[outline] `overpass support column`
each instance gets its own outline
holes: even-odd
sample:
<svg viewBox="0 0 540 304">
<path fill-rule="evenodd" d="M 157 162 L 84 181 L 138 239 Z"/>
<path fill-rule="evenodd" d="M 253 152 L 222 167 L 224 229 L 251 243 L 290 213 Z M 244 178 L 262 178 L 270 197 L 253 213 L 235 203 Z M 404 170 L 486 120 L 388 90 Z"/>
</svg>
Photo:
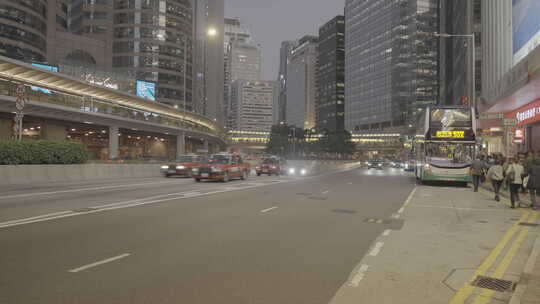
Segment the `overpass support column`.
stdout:
<svg viewBox="0 0 540 304">
<path fill-rule="evenodd" d="M 118 158 L 119 154 L 119 128 L 116 126 L 110 126 L 109 129 L 109 159 L 114 159 Z"/>
<path fill-rule="evenodd" d="M 176 153 L 177 157 L 181 156 L 186 154 L 186 148 L 185 137 L 185 133 L 182 132 L 181 134 L 177 135 L 176 148 Z"/>
</svg>

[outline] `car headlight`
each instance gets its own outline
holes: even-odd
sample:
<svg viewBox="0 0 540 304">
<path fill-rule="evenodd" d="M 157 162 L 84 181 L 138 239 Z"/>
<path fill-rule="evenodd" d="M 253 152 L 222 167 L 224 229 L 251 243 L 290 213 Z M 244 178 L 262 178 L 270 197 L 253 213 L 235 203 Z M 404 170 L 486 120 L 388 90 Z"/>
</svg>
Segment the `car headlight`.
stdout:
<svg viewBox="0 0 540 304">
<path fill-rule="evenodd" d="M 170 167 L 166 166 L 161 166 L 161 169 L 167 169 Z"/>
<path fill-rule="evenodd" d="M 382 166 L 381 162 L 380 164 L 379 162 L 378 166 Z"/>
<path fill-rule="evenodd" d="M 270 167 L 273 169 L 274 169 L 278 168 L 275 166 Z"/>
<path fill-rule="evenodd" d="M 223 171 L 219 168 L 212 167 L 211 170 L 211 171 L 215 173 L 219 173 Z"/>
<path fill-rule="evenodd" d="M 193 173 L 194 172 L 198 172 L 199 170 L 199 168 L 192 168 Z"/>
<path fill-rule="evenodd" d="M 425 164 L 424 167 L 426 170 L 430 170 L 431 168 L 430 164 Z"/>
<path fill-rule="evenodd" d="M 258 166 L 256 166 L 255 169 L 260 169 L 260 167 Z"/>
<path fill-rule="evenodd" d="M 300 172 L 301 175 L 306 175 L 307 174 L 307 170 L 306 169 L 302 169 Z"/>
<path fill-rule="evenodd" d="M 177 171 L 178 170 L 182 170 L 187 168 L 186 167 L 181 165 L 180 166 L 176 166 Z"/>
<path fill-rule="evenodd" d="M 296 171 L 295 168 L 289 168 L 288 172 L 290 173 L 288 174 L 295 174 Z"/>
</svg>

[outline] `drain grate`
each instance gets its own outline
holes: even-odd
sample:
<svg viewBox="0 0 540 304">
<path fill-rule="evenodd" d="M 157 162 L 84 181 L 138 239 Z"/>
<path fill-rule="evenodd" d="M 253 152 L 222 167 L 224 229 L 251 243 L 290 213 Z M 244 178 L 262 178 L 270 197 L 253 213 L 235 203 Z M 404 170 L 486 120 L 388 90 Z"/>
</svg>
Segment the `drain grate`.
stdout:
<svg viewBox="0 0 540 304">
<path fill-rule="evenodd" d="M 337 213 L 350 214 L 354 214 L 358 212 L 354 210 L 342 209 L 333 209 L 332 212 Z"/>
<path fill-rule="evenodd" d="M 518 224 L 521 226 L 533 227 L 537 227 L 540 225 L 535 223 L 522 222 Z"/>
<path fill-rule="evenodd" d="M 98 209 L 94 208 L 78 208 L 80 209 L 76 209 L 72 210 L 73 212 L 80 213 L 84 213 L 94 211 Z"/>
<path fill-rule="evenodd" d="M 482 288 L 487 289 L 488 289 L 500 292 L 509 292 L 513 291 L 515 287 L 515 283 L 511 281 L 498 279 L 490 277 L 482 276 L 478 276 L 471 284 L 471 285 Z"/>
</svg>

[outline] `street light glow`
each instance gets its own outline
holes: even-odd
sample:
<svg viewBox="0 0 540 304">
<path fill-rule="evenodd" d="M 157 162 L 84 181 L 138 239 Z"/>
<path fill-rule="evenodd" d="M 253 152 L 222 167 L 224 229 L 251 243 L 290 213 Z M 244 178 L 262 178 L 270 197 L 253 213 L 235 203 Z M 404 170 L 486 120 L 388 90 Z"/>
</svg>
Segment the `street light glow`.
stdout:
<svg viewBox="0 0 540 304">
<path fill-rule="evenodd" d="M 207 34 L 208 36 L 213 37 L 217 35 L 217 29 L 213 28 L 209 28 L 211 29 L 208 29 Z"/>
</svg>

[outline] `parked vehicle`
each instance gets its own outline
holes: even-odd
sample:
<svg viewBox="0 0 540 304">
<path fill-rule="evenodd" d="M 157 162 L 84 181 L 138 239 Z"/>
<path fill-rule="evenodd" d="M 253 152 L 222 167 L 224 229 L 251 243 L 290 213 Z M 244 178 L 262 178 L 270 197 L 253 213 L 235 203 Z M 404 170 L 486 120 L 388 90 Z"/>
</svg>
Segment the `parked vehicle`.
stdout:
<svg viewBox="0 0 540 304">
<path fill-rule="evenodd" d="M 224 154 L 215 154 L 210 157 L 205 164 L 193 169 L 192 175 L 196 182 L 200 182 L 203 180 L 215 180 L 224 182 L 228 182 L 232 179 L 240 179 L 244 180 L 248 178 L 251 170 L 251 165 L 243 160 L 240 155 L 223 153 Z"/>
<path fill-rule="evenodd" d="M 176 161 L 168 165 L 161 166 L 161 170 L 164 176 L 168 178 L 174 176 L 192 177 L 192 169 L 199 166 L 205 162 L 205 157 L 196 155 L 185 155 L 179 157 Z"/>
</svg>

